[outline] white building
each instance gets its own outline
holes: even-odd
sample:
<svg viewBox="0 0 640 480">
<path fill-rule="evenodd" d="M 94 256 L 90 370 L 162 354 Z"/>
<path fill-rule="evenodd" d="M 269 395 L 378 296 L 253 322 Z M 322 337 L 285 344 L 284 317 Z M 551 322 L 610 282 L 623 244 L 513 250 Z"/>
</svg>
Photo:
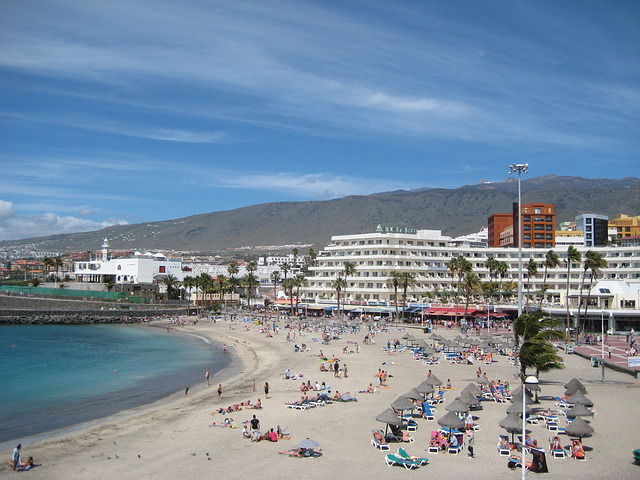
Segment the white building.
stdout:
<svg viewBox="0 0 640 480">
<path fill-rule="evenodd" d="M 182 281 L 185 273 L 182 269 L 182 263 L 180 259 L 170 259 L 159 253 L 142 253 L 136 252 L 132 258 L 119 258 L 115 259 L 109 258 L 109 244 L 106 238 L 102 244 L 101 258 L 93 260 L 74 262 L 74 273 L 78 282 L 95 283 L 106 283 L 112 281 L 117 284 L 151 284 L 162 280 L 172 274 L 178 281 Z"/>
<path fill-rule="evenodd" d="M 425 292 L 456 292 L 457 280 L 448 272 L 447 267 L 452 258 L 462 255 L 472 264 L 473 270 L 484 284 L 491 280 L 485 263 L 490 256 L 507 263 L 509 272 L 502 278 L 492 280 L 502 282 L 518 282 L 518 248 L 482 248 L 452 245 L 450 237 L 444 236 L 437 230 L 418 230 L 413 233 L 390 233 L 379 231 L 373 233 L 335 236 L 317 258 L 317 265 L 309 268 L 315 275 L 309 278 L 304 294 L 320 303 L 336 303 L 337 296 L 332 284 L 339 275 L 343 277 L 344 263 L 350 262 L 356 265 L 356 274 L 347 278 L 347 286 L 342 295 L 341 301 L 357 304 L 360 300 L 372 305 L 389 305 L 395 302 L 394 288 L 387 283 L 392 271 L 409 271 L 415 276 L 415 284 L 408 289 L 407 302 L 419 301 Z M 595 247 L 591 249 L 602 254 L 609 265 L 603 269 L 601 279 L 620 281 L 630 286 L 626 293 L 620 290 L 620 295 L 605 297 L 601 303 L 604 308 L 639 308 L 640 300 L 636 284 L 640 284 L 640 246 L 624 247 Z M 566 249 L 555 248 L 555 252 L 559 255 L 561 262 L 560 267 L 548 269 L 546 280 L 546 302 L 563 307 L 567 293 L 567 280 Z M 538 273 L 529 281 L 525 270 L 523 274 L 523 290 L 537 292 L 543 290 L 545 254 L 548 250 L 523 248 L 523 266 L 532 258 L 538 263 Z M 570 270 L 569 295 L 570 303 L 577 305 L 583 271 L 583 263 L 573 263 Z M 576 247 L 585 255 L 586 247 Z"/>
</svg>

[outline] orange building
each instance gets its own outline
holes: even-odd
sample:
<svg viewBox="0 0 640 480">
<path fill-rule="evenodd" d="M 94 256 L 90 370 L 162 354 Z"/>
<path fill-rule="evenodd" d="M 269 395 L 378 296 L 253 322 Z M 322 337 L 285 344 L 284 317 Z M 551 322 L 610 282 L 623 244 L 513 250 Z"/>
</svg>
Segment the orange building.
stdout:
<svg viewBox="0 0 640 480">
<path fill-rule="evenodd" d="M 640 216 L 630 217 L 621 213 L 617 219 L 609 220 L 608 225 L 610 229 L 615 227 L 617 239 L 620 239 L 640 235 Z"/>
<path fill-rule="evenodd" d="M 554 205 L 540 203 L 522 204 L 522 246 L 526 248 L 553 248 L 555 244 L 555 209 Z M 492 214 L 488 219 L 488 226 L 489 234 L 488 243 L 490 247 L 518 247 L 519 239 L 517 226 L 518 222 L 518 203 L 513 202 L 513 212 L 509 214 L 500 213 Z M 514 233 L 509 236 L 507 230 L 510 226 Z"/>
<path fill-rule="evenodd" d="M 488 247 L 497 247 L 504 246 L 500 244 L 500 235 L 505 229 L 513 224 L 513 215 L 509 213 L 494 213 L 488 217 Z"/>
</svg>

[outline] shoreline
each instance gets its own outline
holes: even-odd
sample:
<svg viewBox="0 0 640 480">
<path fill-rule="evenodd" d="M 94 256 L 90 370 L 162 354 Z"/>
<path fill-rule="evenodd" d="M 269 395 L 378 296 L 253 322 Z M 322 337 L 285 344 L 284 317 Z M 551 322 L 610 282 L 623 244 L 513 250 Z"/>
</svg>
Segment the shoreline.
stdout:
<svg viewBox="0 0 640 480">
<path fill-rule="evenodd" d="M 153 405 L 126 417 L 106 419 L 99 424 L 22 447 L 23 455 L 33 457 L 40 466 L 28 472 L 34 479 L 91 479 L 98 480 L 152 478 L 156 479 L 199 478 L 221 474 L 233 478 L 270 474 L 285 475 L 305 464 L 305 477 L 313 479 L 336 475 L 358 478 L 374 476 L 379 479 L 396 479 L 405 469 L 385 466 L 385 453 L 371 447 L 371 430 L 385 427 L 374 419 L 397 398 L 425 379 L 429 369 L 445 382 L 449 377 L 458 390 L 476 381 L 476 366 L 441 364 L 427 367 L 407 353 L 388 355 L 380 349 L 388 340 L 400 339 L 407 331 L 428 341 L 428 336 L 408 328 L 376 334 L 374 345 L 363 345 L 364 330 L 357 334 L 345 333 L 327 345 L 312 341 L 318 332 L 298 332 L 297 343 L 306 342 L 311 352 L 294 352 L 294 342 L 285 342 L 286 330 L 267 338 L 257 325 L 223 321 L 179 328 L 225 344 L 245 362 L 241 370 L 225 369 L 229 376 L 213 377 L 211 388 L 203 388 L 187 398 L 175 397 L 161 405 Z M 600 371 L 578 356 L 565 355 L 566 369 L 542 375 L 539 409 L 554 405 L 554 396 L 561 396 L 566 382 L 574 376 L 584 383 L 599 414 L 588 419 L 596 434 L 583 440 L 588 459 L 583 462 L 547 458 L 550 472 L 548 478 L 574 479 L 615 477 L 623 480 L 637 477 L 639 467 L 632 465 L 631 449 L 640 445 L 640 429 L 632 416 L 640 396 L 640 382 L 622 373 L 607 370 L 607 384 L 599 383 Z M 499 456 L 496 447 L 497 436 L 506 432 L 498 426 L 508 405 L 488 401 L 477 414 L 481 430 L 476 433 L 475 459 L 467 459 L 466 451 L 459 455 L 433 455 L 426 452 L 430 431 L 438 428 L 437 422 L 419 419 L 414 443 L 391 444 L 391 454 L 401 445 L 412 455 L 429 457 L 429 463 L 419 475 L 461 475 L 470 479 L 513 479 L 522 472 L 506 469 L 507 458 Z M 300 381 L 285 380 L 281 377 L 285 369 L 304 372 L 304 381 L 325 381 L 332 389 L 355 394 L 359 402 L 339 403 L 302 411 L 285 408 L 284 403 L 298 400 Z M 262 431 L 280 425 L 293 435 L 291 440 L 253 443 L 242 438 L 240 426 L 254 415 L 259 417 Z M 319 441 L 324 455 L 309 462 L 277 454 L 279 450 L 293 448 L 306 437 Z M 341 364 L 349 365 L 349 378 L 336 378 L 330 373 L 319 373 L 318 353 L 321 349 L 326 356 L 339 355 Z M 490 379 L 514 380 L 515 371 L 505 357 L 500 356 L 490 365 L 480 364 Z M 263 410 L 246 409 L 228 416 L 210 413 L 217 408 L 249 399 L 254 403 L 262 398 Z M 390 372 L 389 389 L 381 389 L 375 394 L 360 394 L 373 379 L 379 367 Z M 552 434 L 540 425 L 528 426 L 543 447 Z M 445 407 L 459 394 L 459 390 L 445 392 L 446 404 L 437 406 L 436 419 L 446 414 Z M 435 332 L 451 339 L 458 334 L 457 330 L 440 328 Z M 239 428 L 214 428 L 230 417 Z M 265 399 L 262 386 L 267 380 L 271 388 L 269 399 Z M 218 382 L 223 384 L 223 400 L 217 399 L 216 389 Z M 342 353 L 352 351 L 357 340 L 361 353 Z M 624 437 L 626 447 L 620 448 L 615 442 Z M 0 451 L 8 459 L 12 451 Z"/>
<path fill-rule="evenodd" d="M 18 442 L 26 446 L 41 441 L 47 440 L 72 433 L 81 430 L 91 428 L 105 422 L 114 421 L 129 416 L 143 413 L 148 409 L 157 408 L 182 398 L 184 390 L 180 390 L 132 407 L 125 408 L 114 413 L 58 428 L 23 437 L 7 440 L 0 442 L 0 451 L 7 449 L 13 449 Z M 191 336 L 205 342 L 212 348 L 222 348 L 223 343 L 196 332 L 181 331 L 181 326 L 173 325 L 168 319 L 161 319 L 148 324 L 147 327 L 163 329 L 169 324 L 173 327 L 172 333 Z M 225 378 L 232 375 L 230 371 L 241 369 L 243 365 L 242 359 L 237 356 L 233 351 L 229 350 L 229 363 L 219 371 L 212 374 L 211 378 L 216 378 L 216 374 Z M 204 389 L 203 382 L 196 381 L 188 385 L 190 394 L 196 393 Z M 74 325 L 60 323 L 61 327 Z M 128 325 L 123 322 L 113 325 Z M 136 323 L 130 324 L 138 327 L 142 326 Z M 94 325 L 92 321 L 85 325 Z M 204 370 L 202 376 L 204 377 Z"/>
</svg>

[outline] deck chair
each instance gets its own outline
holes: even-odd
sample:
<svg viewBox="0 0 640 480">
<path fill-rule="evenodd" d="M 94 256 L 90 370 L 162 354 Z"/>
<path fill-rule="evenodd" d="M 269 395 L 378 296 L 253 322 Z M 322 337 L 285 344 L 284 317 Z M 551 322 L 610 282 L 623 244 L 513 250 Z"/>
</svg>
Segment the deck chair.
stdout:
<svg viewBox="0 0 640 480">
<path fill-rule="evenodd" d="M 428 453 L 433 454 L 438 454 L 440 449 L 439 443 L 440 437 L 440 432 L 436 431 L 431 431 L 430 442 L 428 448 Z M 435 445 L 431 445 L 432 441 L 436 441 L 438 443 Z"/>
<path fill-rule="evenodd" d="M 572 457 L 576 459 L 577 460 L 586 460 L 586 458 L 582 444 L 580 439 L 574 438 L 575 439 L 571 439 L 571 451 Z"/>
<path fill-rule="evenodd" d="M 381 431 L 379 430 L 372 430 L 373 438 L 370 443 L 375 447 L 378 448 L 382 451 L 386 450 L 390 450 L 390 447 L 386 441 Z"/>
<path fill-rule="evenodd" d="M 392 454 L 387 454 L 385 457 L 385 461 L 388 466 L 394 466 L 399 465 L 404 467 L 405 469 L 410 470 L 421 467 L 419 462 L 405 459 Z"/>
<path fill-rule="evenodd" d="M 459 434 L 455 434 L 455 436 L 457 440 L 458 445 L 456 446 L 449 446 L 447 450 L 448 454 L 456 455 L 462 450 L 463 446 L 463 442 L 464 438 L 462 434 L 461 433 Z"/>
<path fill-rule="evenodd" d="M 429 460 L 425 457 L 416 457 L 408 455 L 404 448 L 400 447 L 396 455 L 401 458 L 406 459 L 404 460 L 409 460 L 420 463 L 421 466 L 428 464 Z"/>
<path fill-rule="evenodd" d="M 427 403 L 428 402 L 423 402 L 422 405 L 422 409 L 424 418 L 429 421 L 435 421 L 435 417 L 432 406 Z"/>
<path fill-rule="evenodd" d="M 498 451 L 500 456 L 510 456 L 510 444 L 508 440 L 508 436 L 504 435 L 500 435 L 499 440 L 497 444 Z M 506 442 L 508 446 L 507 446 L 503 443 Z"/>
<path fill-rule="evenodd" d="M 407 423 L 407 431 L 411 431 L 413 432 L 417 431 L 418 427 L 418 424 L 413 419 L 409 419 Z"/>
<path fill-rule="evenodd" d="M 568 409 L 572 407 L 573 405 L 570 404 L 565 401 L 561 398 L 559 397 L 555 397 L 556 401 L 556 407 L 560 408 L 561 409 Z"/>
</svg>

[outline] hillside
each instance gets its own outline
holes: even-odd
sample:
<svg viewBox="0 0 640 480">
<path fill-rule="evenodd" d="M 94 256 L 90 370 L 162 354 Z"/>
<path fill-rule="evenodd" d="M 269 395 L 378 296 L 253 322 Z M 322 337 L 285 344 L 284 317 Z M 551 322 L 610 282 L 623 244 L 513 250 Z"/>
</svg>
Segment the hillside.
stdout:
<svg viewBox="0 0 640 480">
<path fill-rule="evenodd" d="M 379 224 L 427 229 L 441 229 L 443 233 L 454 236 L 474 232 L 487 225 L 487 218 L 491 213 L 510 212 L 513 201 L 517 201 L 517 180 L 511 179 L 506 182 L 465 186 L 455 189 L 428 189 L 388 192 L 364 196 L 352 196 L 326 201 L 266 203 L 232 210 L 208 213 L 174 220 L 109 227 L 98 231 L 1 242 L 0 246 L 35 244 L 39 250 L 78 251 L 99 249 L 103 238 L 108 237 L 112 248 L 149 249 L 167 249 L 187 251 L 208 251 L 233 247 L 301 243 L 324 244 L 334 235 L 371 232 Z M 639 178 L 607 179 L 587 179 L 579 177 L 557 177 L 552 175 L 522 180 L 522 203 L 541 202 L 555 204 L 558 223 L 573 220 L 576 214 L 588 212 L 608 215 L 611 219 L 622 213 L 630 215 L 640 215 L 640 182 Z"/>
</svg>

